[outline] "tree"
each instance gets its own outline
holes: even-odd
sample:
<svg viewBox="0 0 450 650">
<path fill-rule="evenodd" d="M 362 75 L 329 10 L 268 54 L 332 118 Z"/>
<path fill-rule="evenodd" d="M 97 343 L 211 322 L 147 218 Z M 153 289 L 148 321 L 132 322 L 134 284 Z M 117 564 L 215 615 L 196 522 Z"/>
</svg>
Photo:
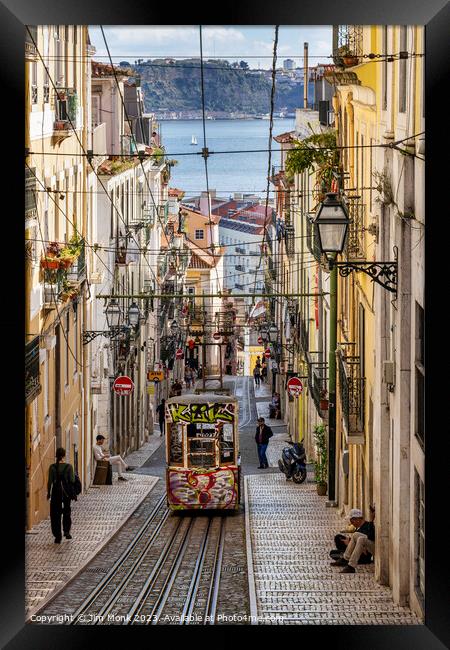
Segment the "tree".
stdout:
<svg viewBox="0 0 450 650">
<path fill-rule="evenodd" d="M 242 60 L 239 63 L 240 68 L 244 70 L 248 70 L 249 68 L 249 66 L 247 62 Z"/>
</svg>

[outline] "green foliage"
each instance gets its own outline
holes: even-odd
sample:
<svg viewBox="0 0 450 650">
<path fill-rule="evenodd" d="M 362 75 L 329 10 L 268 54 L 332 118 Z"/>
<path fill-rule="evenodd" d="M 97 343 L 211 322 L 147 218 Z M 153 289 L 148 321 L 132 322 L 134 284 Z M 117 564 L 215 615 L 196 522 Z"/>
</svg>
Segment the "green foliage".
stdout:
<svg viewBox="0 0 450 650">
<path fill-rule="evenodd" d="M 328 459 L 327 452 L 326 429 L 325 425 L 316 425 L 313 433 L 316 449 L 316 460 L 314 464 L 315 481 L 318 483 L 326 483 L 327 479 L 327 467 Z"/>
<path fill-rule="evenodd" d="M 333 177 L 332 172 L 339 166 L 339 152 L 336 148 L 336 131 L 332 130 L 322 133 L 314 133 L 308 137 L 295 143 L 296 147 L 288 152 L 286 162 L 286 170 L 287 176 L 292 178 L 295 173 L 299 173 L 316 168 L 319 180 L 324 187 L 324 191 L 329 191 Z"/>
</svg>

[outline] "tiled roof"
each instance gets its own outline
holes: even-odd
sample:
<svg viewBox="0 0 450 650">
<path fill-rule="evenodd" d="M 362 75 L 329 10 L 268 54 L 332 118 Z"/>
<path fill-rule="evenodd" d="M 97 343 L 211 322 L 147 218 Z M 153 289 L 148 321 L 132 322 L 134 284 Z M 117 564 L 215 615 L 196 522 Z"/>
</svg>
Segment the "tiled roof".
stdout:
<svg viewBox="0 0 450 650">
<path fill-rule="evenodd" d="M 278 135 L 273 138 L 276 142 L 281 143 L 288 143 L 292 142 L 295 138 L 295 131 L 290 131 L 292 132 L 286 132 Z"/>
<path fill-rule="evenodd" d="M 100 62 L 92 61 L 92 78 L 107 77 L 114 76 L 114 70 L 118 76 L 129 76 L 131 72 L 130 70 L 126 70 L 122 68 L 108 64 Z"/>
<path fill-rule="evenodd" d="M 264 226 L 260 224 L 256 224 L 248 223 L 232 219 L 225 218 L 223 217 L 220 222 L 221 227 L 242 232 L 258 235 L 264 233 Z"/>
</svg>

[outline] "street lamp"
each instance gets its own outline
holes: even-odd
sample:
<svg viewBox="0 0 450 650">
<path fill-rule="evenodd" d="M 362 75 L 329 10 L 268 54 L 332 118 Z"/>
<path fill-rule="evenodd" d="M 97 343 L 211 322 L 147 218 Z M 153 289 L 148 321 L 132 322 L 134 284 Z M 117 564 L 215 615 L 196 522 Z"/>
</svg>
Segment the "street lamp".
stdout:
<svg viewBox="0 0 450 650">
<path fill-rule="evenodd" d="M 172 334 L 175 335 L 178 331 L 179 327 L 177 321 L 174 319 L 170 325 L 170 329 Z"/>
<path fill-rule="evenodd" d="M 129 308 L 128 311 L 128 321 L 131 326 L 135 327 L 138 325 L 141 314 L 140 310 L 136 302 L 133 302 Z"/>
<path fill-rule="evenodd" d="M 115 329 L 119 327 L 122 315 L 122 311 L 118 303 L 117 299 L 112 298 L 109 303 L 105 311 L 106 318 L 107 324 L 110 329 Z"/>
<path fill-rule="evenodd" d="M 268 332 L 269 342 L 273 343 L 277 341 L 278 334 L 278 330 L 277 325 L 273 324 L 269 327 Z"/>
<path fill-rule="evenodd" d="M 348 212 L 344 202 L 339 200 L 336 193 L 327 193 L 325 199 L 319 208 L 313 223 L 315 227 L 321 252 L 325 254 L 331 266 L 338 254 L 342 253 L 344 248 L 349 225 L 351 221 L 348 216 Z"/>
<path fill-rule="evenodd" d="M 321 204 L 313 221 L 321 253 L 325 255 L 329 263 L 330 277 L 330 321 L 329 350 L 329 409 L 328 432 L 328 499 L 330 504 L 335 505 L 336 491 L 336 359 L 337 337 L 337 270 L 343 278 L 353 272 L 364 272 L 373 280 L 391 292 L 397 293 L 397 253 L 394 247 L 395 260 L 391 262 L 336 262 L 337 257 L 344 249 L 348 232 L 348 227 L 351 222 L 345 203 L 340 199 L 336 193 L 327 193 L 325 199 Z"/>
</svg>

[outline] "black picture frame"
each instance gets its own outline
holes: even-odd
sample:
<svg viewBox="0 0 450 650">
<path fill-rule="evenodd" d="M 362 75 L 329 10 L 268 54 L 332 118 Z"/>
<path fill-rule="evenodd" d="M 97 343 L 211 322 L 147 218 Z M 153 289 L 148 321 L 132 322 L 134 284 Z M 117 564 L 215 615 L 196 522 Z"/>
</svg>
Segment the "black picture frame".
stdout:
<svg viewBox="0 0 450 650">
<path fill-rule="evenodd" d="M 426 399 L 427 448 L 426 453 L 426 573 L 425 626 L 392 626 L 302 626 L 293 630 L 298 645 L 326 643 L 324 634 L 331 634 L 332 648 L 399 648 L 436 650 L 450 646 L 449 561 L 446 555 L 447 540 L 446 523 L 448 519 L 447 484 L 449 453 L 449 434 L 442 402 L 447 390 L 446 374 L 440 382 L 437 373 L 447 370 L 448 348 L 443 337 L 445 326 L 446 252 L 438 248 L 448 231 L 446 149 L 448 104 L 443 99 L 448 80 L 450 8 L 443 0 L 428 0 L 422 3 L 397 0 L 361 0 L 357 4 L 319 0 L 306 4 L 283 0 L 263 4 L 254 0 L 224 3 L 220 14 L 216 5 L 186 4 L 179 8 L 162 4 L 156 6 L 136 0 L 119 1 L 73 2 L 4 0 L 0 6 L 2 94 L 5 110 L 3 140 L 3 169 L 4 271 L 4 306 L 0 321 L 5 353 L 3 369 L 8 378 L 3 391 L 3 454 L 2 491 L 3 547 L 0 631 L 0 646 L 15 649 L 91 647 L 94 642 L 111 643 L 111 634 L 124 634 L 118 643 L 135 643 L 136 632 L 119 632 L 117 627 L 102 627 L 96 638 L 95 628 L 24 625 L 24 519 L 25 503 L 23 413 L 23 367 L 22 362 L 24 313 L 19 277 L 25 286 L 22 257 L 15 252 L 23 250 L 24 96 L 24 24 L 176 24 L 235 25 L 400 24 L 421 24 L 426 26 L 426 123 L 427 155 L 426 178 L 426 308 L 425 349 L 427 370 Z M 266 626 L 234 626 L 222 636 L 234 644 L 233 637 L 250 634 L 252 639 L 261 639 L 274 631 Z M 205 632 L 194 632 L 183 631 L 183 639 L 202 643 Z M 208 627 L 211 638 L 220 639 L 223 631 Z M 145 630 L 145 644 L 154 642 L 154 634 Z M 175 633 L 173 628 L 164 628 L 165 642 Z M 284 636 L 285 630 L 277 626 L 275 632 Z M 12 198 L 11 208 L 5 207 L 8 196 Z"/>
</svg>

